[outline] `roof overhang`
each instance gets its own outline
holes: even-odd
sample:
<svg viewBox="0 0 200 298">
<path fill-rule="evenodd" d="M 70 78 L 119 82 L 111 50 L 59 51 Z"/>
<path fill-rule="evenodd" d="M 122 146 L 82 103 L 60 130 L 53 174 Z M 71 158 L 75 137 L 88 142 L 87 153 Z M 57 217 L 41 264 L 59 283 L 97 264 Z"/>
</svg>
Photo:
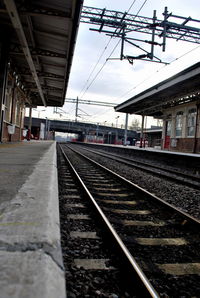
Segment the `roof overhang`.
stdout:
<svg viewBox="0 0 200 298">
<path fill-rule="evenodd" d="M 11 71 L 19 76 L 23 86 L 26 91 L 27 91 L 33 105 L 60 106 L 64 104 L 65 97 L 72 61 L 79 23 L 81 9 L 83 0 L 45 0 L 41 1 L 37 0 L 30 1 L 10 0 L 0 0 L 0 21 L 1 33 L 4 32 L 10 44 L 8 50 L 11 63 Z"/>
<path fill-rule="evenodd" d="M 198 100 L 200 100 L 200 63 L 197 63 L 186 69 L 166 80 L 146 90 L 124 102 L 120 104 L 115 107 L 116 112 L 121 112 L 133 114 L 152 116 L 158 117 L 162 115 L 162 111 L 167 108 L 186 103 Z"/>
</svg>

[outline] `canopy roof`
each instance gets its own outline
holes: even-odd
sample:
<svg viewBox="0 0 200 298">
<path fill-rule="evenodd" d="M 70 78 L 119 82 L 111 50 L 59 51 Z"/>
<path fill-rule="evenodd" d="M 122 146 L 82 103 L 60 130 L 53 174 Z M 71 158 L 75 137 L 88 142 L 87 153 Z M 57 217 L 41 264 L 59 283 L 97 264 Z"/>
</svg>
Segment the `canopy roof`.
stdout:
<svg viewBox="0 0 200 298">
<path fill-rule="evenodd" d="M 144 91 L 124 102 L 116 106 L 115 109 L 117 112 L 121 112 L 135 114 L 151 116 L 161 116 L 164 109 L 178 105 L 193 101 L 200 99 L 200 63 L 197 63 L 186 69 L 166 80 Z"/>
<path fill-rule="evenodd" d="M 58 106 L 63 106 L 65 95 L 69 77 L 79 21 L 81 7 L 83 1 L 77 0 L 31 0 L 4 0 L 0 0 L 0 28 L 1 38 L 4 35 L 3 43 L 9 40 L 8 49 L 11 61 L 11 70 L 17 77 L 18 82 L 28 94 L 33 105 Z"/>
</svg>

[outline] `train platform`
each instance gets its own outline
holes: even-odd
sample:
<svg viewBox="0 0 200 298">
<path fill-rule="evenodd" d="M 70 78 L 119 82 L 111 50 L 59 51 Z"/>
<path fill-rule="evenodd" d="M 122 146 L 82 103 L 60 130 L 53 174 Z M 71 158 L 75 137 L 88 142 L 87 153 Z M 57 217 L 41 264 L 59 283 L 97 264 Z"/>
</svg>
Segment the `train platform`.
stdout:
<svg viewBox="0 0 200 298">
<path fill-rule="evenodd" d="M 0 262 L 1 266 L 0 285 L 0 297 L 3 298 L 13 297 L 18 298 L 62 298 L 66 297 L 65 286 L 65 280 L 60 242 L 59 204 L 58 199 L 57 169 L 56 150 L 56 143 L 51 141 L 33 141 L 9 144 L 0 144 Z"/>
<path fill-rule="evenodd" d="M 137 147 L 139 146 L 127 145 L 123 145 L 107 144 L 89 143 L 85 143 L 87 144 L 103 146 L 111 147 L 116 148 L 118 147 L 119 148 L 131 150 L 136 150 L 146 152 L 144 151 L 151 152 L 160 153 L 164 154 L 180 156 L 188 156 L 198 158 L 200 158 L 200 154 L 198 153 L 181 152 L 177 151 L 164 150 L 160 148 L 149 147 L 147 146 L 143 148 Z"/>
<path fill-rule="evenodd" d="M 200 154 L 195 153 L 191 153 L 172 151 L 163 150 L 156 148 L 149 147 L 141 148 L 135 146 L 131 146 L 127 145 L 128 146 L 120 145 L 108 144 L 88 143 L 84 143 L 84 145 L 89 146 L 98 146 L 100 149 L 101 147 L 107 150 L 112 150 L 113 152 L 120 153 L 124 153 L 130 156 L 135 157 L 151 159 L 155 160 L 159 162 L 160 161 L 167 163 L 167 165 L 174 167 L 176 166 L 179 167 L 187 169 L 191 169 L 192 171 L 196 173 L 200 173 Z"/>
</svg>

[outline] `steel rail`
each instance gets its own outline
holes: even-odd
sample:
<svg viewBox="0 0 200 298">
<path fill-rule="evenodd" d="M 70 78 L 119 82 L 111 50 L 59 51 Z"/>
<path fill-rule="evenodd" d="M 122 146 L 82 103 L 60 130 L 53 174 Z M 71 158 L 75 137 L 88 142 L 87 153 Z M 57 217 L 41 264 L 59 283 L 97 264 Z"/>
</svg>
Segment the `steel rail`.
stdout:
<svg viewBox="0 0 200 298">
<path fill-rule="evenodd" d="M 144 194 L 145 194 L 152 199 L 158 202 L 159 202 L 166 207 L 176 212 L 181 216 L 182 215 L 184 219 L 186 219 L 191 222 L 195 224 L 200 224 L 200 220 L 190 215 L 174 206 L 169 203 L 165 201 L 153 194 L 148 191 L 137 185 L 131 181 L 113 171 L 109 169 L 97 162 L 72 148 L 70 146 L 66 146 L 69 148 L 73 151 L 81 156 L 86 159 L 90 161 L 91 163 L 96 164 L 96 165 L 117 178 L 124 181 L 127 185 L 136 189 Z"/>
<path fill-rule="evenodd" d="M 157 298 L 161 297 L 159 295 L 150 282 L 138 264 L 124 244 L 120 237 L 118 235 L 114 228 L 112 226 L 107 218 L 104 213 L 96 202 L 92 195 L 89 191 L 81 178 L 66 155 L 62 147 L 59 144 L 59 146 L 64 157 L 70 166 L 73 172 L 84 190 L 92 202 L 102 219 L 108 229 L 114 238 L 123 253 L 127 259 L 145 287 L 145 288 L 147 292 L 151 297 Z M 78 154 L 80 154 L 81 153 L 77 152 L 69 147 L 67 147 Z"/>
</svg>

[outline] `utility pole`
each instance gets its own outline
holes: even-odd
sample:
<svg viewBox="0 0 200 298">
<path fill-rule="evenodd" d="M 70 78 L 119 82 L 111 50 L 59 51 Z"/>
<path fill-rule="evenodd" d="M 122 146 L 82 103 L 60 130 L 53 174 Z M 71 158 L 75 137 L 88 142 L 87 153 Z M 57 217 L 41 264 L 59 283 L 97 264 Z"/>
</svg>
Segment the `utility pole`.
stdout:
<svg viewBox="0 0 200 298">
<path fill-rule="evenodd" d="M 144 131 L 144 123 L 145 115 L 142 115 L 142 124 L 141 128 L 140 141 L 140 148 L 144 147 L 143 146 Z"/>
<path fill-rule="evenodd" d="M 32 106 L 30 106 L 29 109 L 29 123 L 28 128 L 27 139 L 29 142 L 31 138 L 31 134 L 32 120 Z"/>
<path fill-rule="evenodd" d="M 118 120 L 120 116 L 117 116 L 116 119 L 116 139 L 115 142 L 117 146 L 118 140 Z"/>
<path fill-rule="evenodd" d="M 75 122 L 77 122 L 78 112 L 78 98 L 77 96 L 76 103 L 75 116 Z"/>
<path fill-rule="evenodd" d="M 126 113 L 125 124 L 124 138 L 124 146 L 128 145 L 127 144 L 127 135 L 128 121 L 128 113 Z"/>
</svg>

